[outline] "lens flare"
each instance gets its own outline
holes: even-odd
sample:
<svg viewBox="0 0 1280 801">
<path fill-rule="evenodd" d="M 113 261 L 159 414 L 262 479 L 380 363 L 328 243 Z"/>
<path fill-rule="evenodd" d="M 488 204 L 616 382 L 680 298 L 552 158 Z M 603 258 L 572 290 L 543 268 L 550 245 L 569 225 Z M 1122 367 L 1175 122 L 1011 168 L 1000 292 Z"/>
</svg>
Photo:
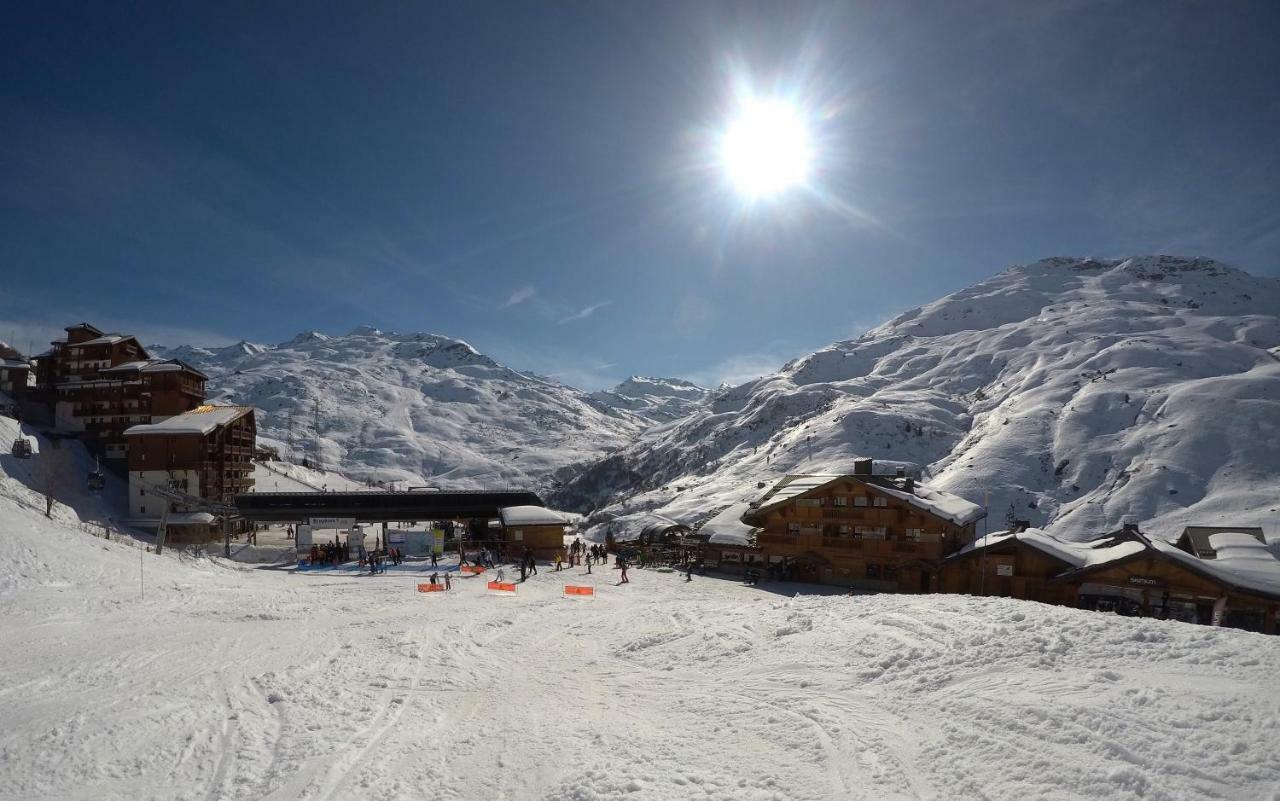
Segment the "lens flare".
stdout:
<svg viewBox="0 0 1280 801">
<path fill-rule="evenodd" d="M 720 162 L 727 176 L 738 192 L 751 199 L 765 198 L 808 183 L 813 157 L 810 134 L 805 118 L 795 105 L 782 100 L 752 98 L 744 103 L 725 129 L 720 144 Z"/>
</svg>

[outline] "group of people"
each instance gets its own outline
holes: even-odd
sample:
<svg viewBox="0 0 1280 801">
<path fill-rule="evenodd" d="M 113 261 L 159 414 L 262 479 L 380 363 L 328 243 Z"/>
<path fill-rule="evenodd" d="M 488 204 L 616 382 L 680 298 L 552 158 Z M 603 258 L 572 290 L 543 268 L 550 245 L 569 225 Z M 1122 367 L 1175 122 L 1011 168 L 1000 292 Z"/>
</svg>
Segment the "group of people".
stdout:
<svg viewBox="0 0 1280 801">
<path fill-rule="evenodd" d="M 335 540 L 322 544 L 313 544 L 310 551 L 310 559 L 309 564 L 313 566 L 325 564 L 336 565 L 349 561 L 351 557 L 349 543 L 340 543 Z"/>
</svg>

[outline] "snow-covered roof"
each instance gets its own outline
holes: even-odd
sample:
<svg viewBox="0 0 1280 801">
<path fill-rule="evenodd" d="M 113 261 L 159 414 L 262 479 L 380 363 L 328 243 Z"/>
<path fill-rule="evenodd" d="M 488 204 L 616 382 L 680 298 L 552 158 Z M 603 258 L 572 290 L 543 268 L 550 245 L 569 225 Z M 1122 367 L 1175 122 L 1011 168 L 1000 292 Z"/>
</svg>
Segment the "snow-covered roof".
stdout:
<svg viewBox="0 0 1280 801">
<path fill-rule="evenodd" d="M 766 508 L 780 504 L 806 492 L 816 489 L 843 477 L 839 474 L 814 474 L 812 475 L 788 475 L 781 480 L 760 499 L 760 508 Z"/>
<path fill-rule="evenodd" d="M 1146 548 L 1145 542 L 1137 539 L 1121 539 L 1110 537 L 1084 542 L 1072 542 L 1061 540 L 1036 527 L 1023 530 L 994 532 L 978 539 L 967 545 L 950 558 L 958 558 L 994 546 L 1014 541 L 1028 545 L 1077 569 L 1105 564 L 1138 553 Z"/>
<path fill-rule="evenodd" d="M 0 358 L 0 367 L 3 367 L 11 369 L 29 369 L 29 365 L 25 360 L 5 358 Z"/>
<path fill-rule="evenodd" d="M 740 502 L 727 507 L 718 514 L 703 524 L 699 530 L 699 534 L 708 536 L 707 543 L 714 544 L 748 546 L 757 529 L 742 522 L 741 517 L 750 510 L 750 503 Z"/>
<path fill-rule="evenodd" d="M 219 426 L 224 425 L 252 412 L 252 407 L 242 406 L 205 405 L 156 423 L 137 425 L 125 430 L 125 436 L 148 435 L 187 435 L 191 434 L 206 435 Z"/>
<path fill-rule="evenodd" d="M 760 509 L 770 508 L 838 480 L 846 480 L 863 483 L 926 512 L 950 521 L 958 525 L 966 525 L 982 518 L 985 514 L 983 508 L 958 496 L 915 483 L 911 492 L 905 489 L 907 479 L 883 476 L 848 474 L 814 474 L 810 475 L 789 475 L 784 478 L 760 499 Z"/>
<path fill-rule="evenodd" d="M 649 531 L 658 531 L 673 528 L 689 528 L 685 525 L 674 519 L 652 512 L 645 511 L 620 516 L 610 521 L 607 525 L 607 530 L 616 542 L 633 542 L 641 539 L 644 534 Z"/>
<path fill-rule="evenodd" d="M 150 364 L 154 360 L 137 360 L 135 361 L 125 362 L 117 365 L 99 370 L 100 373 L 121 372 L 140 370 Z"/>
<path fill-rule="evenodd" d="M 182 361 L 175 359 L 147 359 L 125 362 L 118 365 L 100 370 L 99 373 L 130 372 L 136 371 L 150 373 L 188 371 L 204 376 L 205 374 Z"/>
<path fill-rule="evenodd" d="M 206 512 L 188 512 L 178 513 L 172 512 L 168 514 L 167 521 L 167 525 L 205 525 L 212 524 L 216 519 L 213 514 Z"/>
<path fill-rule="evenodd" d="M 499 512 L 503 525 L 508 527 L 517 526 L 568 525 L 575 522 L 576 516 L 537 506 L 525 505 L 500 508 Z"/>
<path fill-rule="evenodd" d="M 890 481 L 876 481 L 871 484 L 888 495 L 904 501 L 917 508 L 960 525 L 967 525 L 983 518 L 986 514 L 982 507 L 956 495 L 939 490 L 932 489 L 925 485 L 915 484 L 912 493 L 898 486 L 889 486 Z"/>
<path fill-rule="evenodd" d="M 76 346 L 88 346 L 93 345 L 116 344 L 119 342 L 135 338 L 129 335 L 113 334 L 107 334 L 87 341 L 76 343 Z"/>
<path fill-rule="evenodd" d="M 1152 546 L 1162 554 L 1180 563 L 1242 590 L 1252 590 L 1280 598 L 1280 563 L 1266 546 L 1247 534 L 1236 532 L 1214 534 L 1210 540 L 1218 555 L 1213 559 L 1201 559 L 1178 548 L 1170 542 L 1153 541 Z"/>
</svg>

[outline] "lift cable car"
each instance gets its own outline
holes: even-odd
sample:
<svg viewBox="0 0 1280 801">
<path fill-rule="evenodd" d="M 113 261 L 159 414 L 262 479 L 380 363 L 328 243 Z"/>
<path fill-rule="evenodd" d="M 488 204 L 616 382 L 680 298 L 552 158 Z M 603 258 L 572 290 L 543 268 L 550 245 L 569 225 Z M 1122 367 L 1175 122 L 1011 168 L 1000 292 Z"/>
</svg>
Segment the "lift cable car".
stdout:
<svg viewBox="0 0 1280 801">
<path fill-rule="evenodd" d="M 95 492 L 100 491 L 105 487 L 105 477 L 98 461 L 95 459 L 95 469 L 88 474 L 87 483 L 88 489 Z"/>
</svg>

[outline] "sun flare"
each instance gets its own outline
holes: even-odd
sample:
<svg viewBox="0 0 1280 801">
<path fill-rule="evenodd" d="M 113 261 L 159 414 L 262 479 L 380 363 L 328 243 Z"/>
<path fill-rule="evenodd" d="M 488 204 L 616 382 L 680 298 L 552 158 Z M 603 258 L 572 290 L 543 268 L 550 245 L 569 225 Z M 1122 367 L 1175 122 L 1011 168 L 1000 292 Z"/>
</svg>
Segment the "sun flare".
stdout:
<svg viewBox="0 0 1280 801">
<path fill-rule="evenodd" d="M 751 199 L 765 198 L 807 184 L 813 158 L 809 129 L 801 112 L 793 103 L 774 99 L 751 99 L 743 104 L 726 128 L 720 143 L 720 161 L 728 178 L 738 192 Z"/>
</svg>

